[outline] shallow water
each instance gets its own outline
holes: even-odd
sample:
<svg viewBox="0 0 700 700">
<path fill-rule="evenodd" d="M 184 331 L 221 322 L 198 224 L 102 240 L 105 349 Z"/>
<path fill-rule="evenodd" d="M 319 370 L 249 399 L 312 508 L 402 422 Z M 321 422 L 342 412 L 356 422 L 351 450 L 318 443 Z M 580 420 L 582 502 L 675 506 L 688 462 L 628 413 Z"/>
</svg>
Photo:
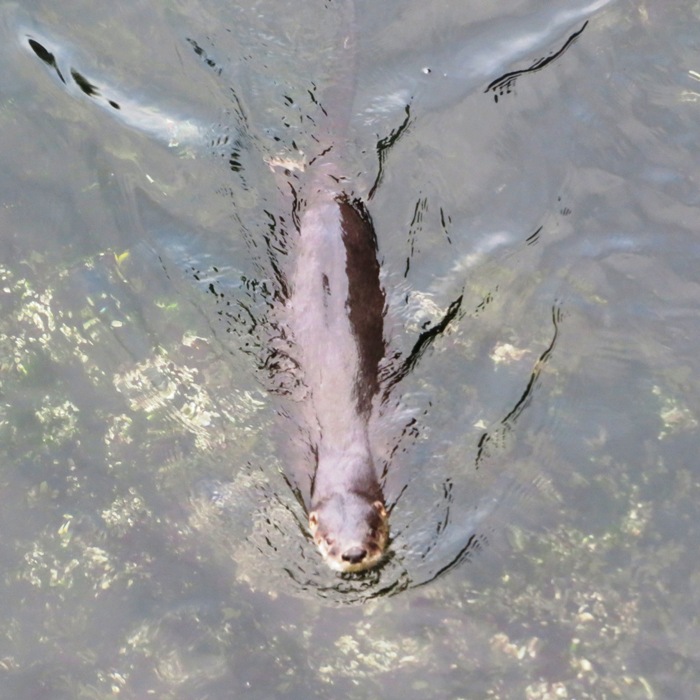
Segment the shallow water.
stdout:
<svg viewBox="0 0 700 700">
<path fill-rule="evenodd" d="M 462 8 L 386 3 L 130 3 L 128 8 L 72 1 L 2 5 L 2 182 L 0 432 L 2 443 L 0 698 L 126 697 L 221 698 L 247 697 L 696 698 L 700 682 L 696 645 L 698 497 L 698 310 L 698 89 L 697 3 L 520 2 L 497 12 L 490 3 L 468 3 Z M 296 190 L 310 177 L 302 168 L 329 145 L 373 216 L 388 303 L 386 326 L 392 360 L 384 366 L 388 396 L 374 432 L 392 514 L 392 556 L 377 572 L 341 577 L 325 569 L 306 534 L 304 509 L 289 484 L 289 463 L 301 442 L 294 368 L 285 364 L 282 303 Z"/>
</svg>

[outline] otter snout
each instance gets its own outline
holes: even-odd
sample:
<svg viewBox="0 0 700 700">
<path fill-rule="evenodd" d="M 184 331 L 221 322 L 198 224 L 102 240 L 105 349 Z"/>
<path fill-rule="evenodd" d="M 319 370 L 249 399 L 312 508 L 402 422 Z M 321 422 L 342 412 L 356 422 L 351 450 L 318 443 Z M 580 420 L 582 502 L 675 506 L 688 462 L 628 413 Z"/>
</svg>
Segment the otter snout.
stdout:
<svg viewBox="0 0 700 700">
<path fill-rule="evenodd" d="M 362 563 L 366 557 L 368 553 L 366 549 L 362 547 L 353 547 L 345 552 L 341 556 L 342 560 L 349 563 L 353 565 L 357 565 Z"/>
</svg>

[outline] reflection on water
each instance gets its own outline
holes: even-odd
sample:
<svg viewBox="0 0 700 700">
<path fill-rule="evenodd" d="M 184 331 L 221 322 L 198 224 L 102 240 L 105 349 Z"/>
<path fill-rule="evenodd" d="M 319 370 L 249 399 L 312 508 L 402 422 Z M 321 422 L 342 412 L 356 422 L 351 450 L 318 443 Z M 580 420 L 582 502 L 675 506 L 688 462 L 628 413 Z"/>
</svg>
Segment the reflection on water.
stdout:
<svg viewBox="0 0 700 700">
<path fill-rule="evenodd" d="M 673 10 L 652 1 L 630 11 L 603 0 L 495 10 L 484 3 L 426 14 L 420 3 L 398 8 L 314 2 L 226 6 L 136 3 L 123 11 L 71 2 L 59 16 L 50 7 L 3 7 L 5 95 L 3 109 L 2 395 L 0 425 L 6 452 L 2 474 L 4 600 L 0 696 L 15 697 L 111 696 L 234 697 L 252 689 L 262 697 L 337 694 L 356 696 L 425 694 L 425 684 L 441 695 L 510 697 L 691 696 L 698 683 L 692 635 L 681 622 L 696 615 L 694 544 L 698 514 L 696 373 L 696 130 L 692 2 Z M 326 570 L 307 534 L 304 485 L 293 478 L 291 464 L 308 454 L 308 430 L 298 408 L 305 391 L 283 319 L 300 205 L 322 153 L 373 215 L 387 300 L 381 398 L 372 423 L 372 441 L 391 517 L 391 553 L 381 568 L 343 577 Z M 338 36 L 358 43 L 354 61 L 339 61 Z"/>
</svg>

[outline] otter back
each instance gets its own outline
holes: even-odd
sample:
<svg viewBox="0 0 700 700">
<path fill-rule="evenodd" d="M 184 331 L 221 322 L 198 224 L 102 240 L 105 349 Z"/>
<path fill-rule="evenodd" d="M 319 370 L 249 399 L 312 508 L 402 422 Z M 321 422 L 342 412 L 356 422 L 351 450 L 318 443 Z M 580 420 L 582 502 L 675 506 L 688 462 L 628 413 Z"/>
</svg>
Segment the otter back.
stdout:
<svg viewBox="0 0 700 700">
<path fill-rule="evenodd" d="M 339 570 L 357 570 L 373 565 L 382 555 L 386 541 L 386 517 L 381 489 L 372 457 L 368 433 L 373 398 L 378 390 L 378 365 L 384 354 L 383 323 L 385 296 L 380 284 L 376 237 L 369 214 L 359 201 L 351 201 L 343 194 L 320 191 L 308 202 L 301 218 L 289 304 L 291 325 L 309 396 L 304 412 L 314 443 L 312 447 L 317 459 L 311 492 L 310 525 L 316 541 L 329 564 Z"/>
</svg>

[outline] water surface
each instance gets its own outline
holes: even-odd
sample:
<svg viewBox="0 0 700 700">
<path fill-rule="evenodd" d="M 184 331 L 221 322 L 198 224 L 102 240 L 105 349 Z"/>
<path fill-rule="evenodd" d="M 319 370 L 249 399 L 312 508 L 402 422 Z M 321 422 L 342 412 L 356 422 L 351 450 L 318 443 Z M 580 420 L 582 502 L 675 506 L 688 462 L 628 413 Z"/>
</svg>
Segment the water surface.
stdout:
<svg viewBox="0 0 700 700">
<path fill-rule="evenodd" d="M 698 90 L 697 4 L 593 2 L 520 2 L 504 10 L 473 2 L 463 8 L 369 3 L 131 3 L 128 9 L 73 0 L 2 5 L 2 329 L 2 610 L 0 697 L 345 697 L 695 698 L 700 684 L 696 651 L 698 498 L 696 357 L 698 307 Z M 286 480 L 289 455 L 299 443 L 293 368 L 286 366 L 278 331 L 289 237 L 294 229 L 292 188 L 303 187 L 309 162 L 330 144 L 341 154 L 344 173 L 373 215 L 387 296 L 388 398 L 377 428 L 387 499 L 392 506 L 392 557 L 378 572 L 342 578 L 325 569 L 304 532 L 305 513 Z"/>
</svg>

